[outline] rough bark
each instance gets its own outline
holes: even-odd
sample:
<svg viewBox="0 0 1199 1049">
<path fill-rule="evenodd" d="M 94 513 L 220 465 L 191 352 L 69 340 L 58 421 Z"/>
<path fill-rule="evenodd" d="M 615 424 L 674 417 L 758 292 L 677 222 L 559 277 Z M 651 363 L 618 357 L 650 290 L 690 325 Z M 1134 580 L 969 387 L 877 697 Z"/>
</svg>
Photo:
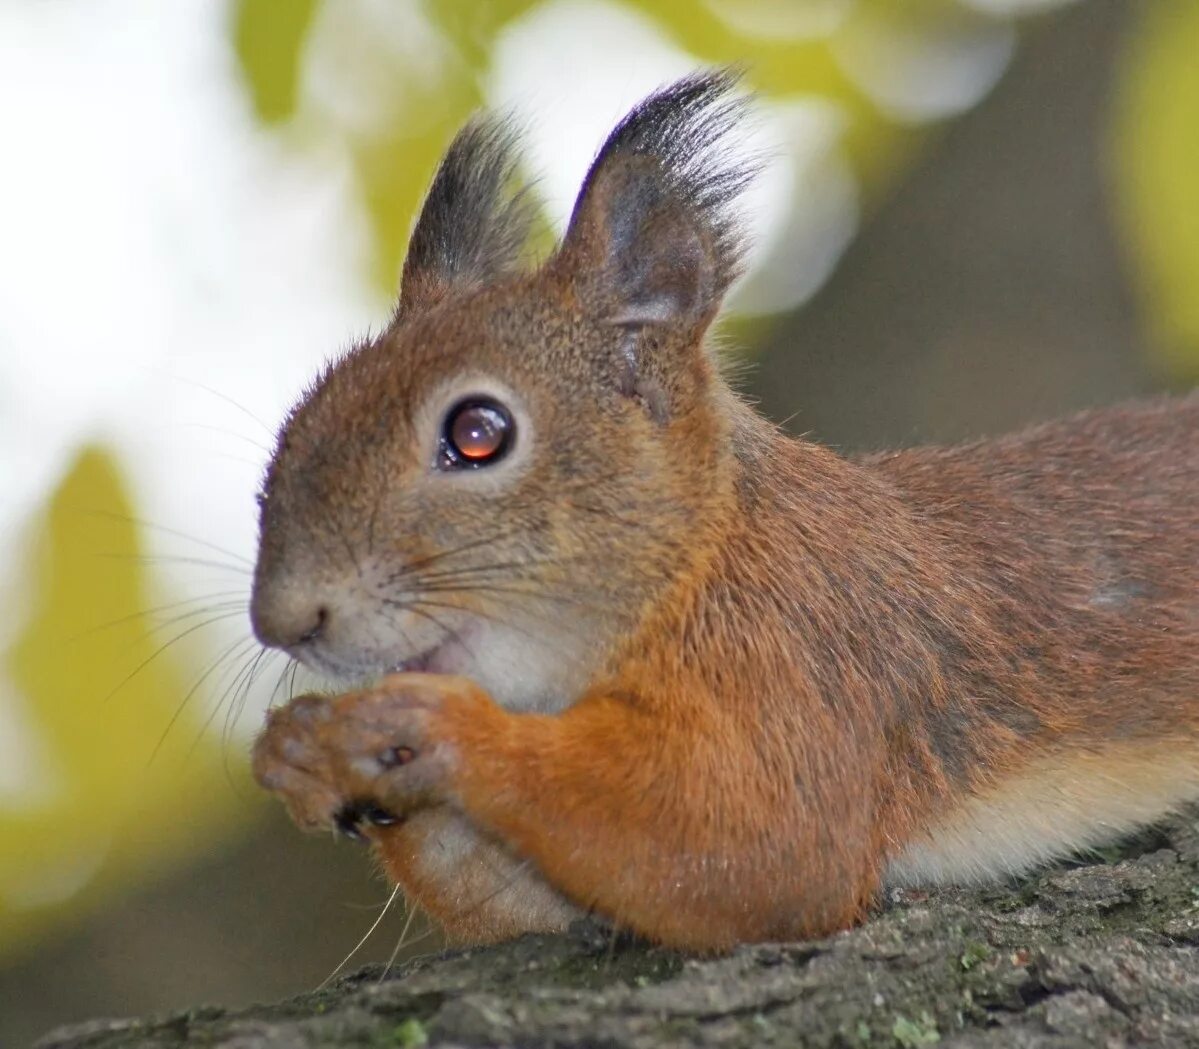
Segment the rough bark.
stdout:
<svg viewBox="0 0 1199 1049">
<path fill-rule="evenodd" d="M 203 1007 L 158 1018 L 100 1021 L 52 1032 L 38 1049 L 171 1049 L 188 1046 L 258 1049 L 334 1046 L 773 1046 L 956 1046 L 1075 1047 L 1155 1045 L 1199 1046 L 1199 824 L 1190 816 L 1148 836 L 1113 862 L 1053 869 L 1014 887 L 896 894 L 863 926 L 821 941 L 742 948 L 725 957 L 697 960 L 613 936 L 597 924 L 583 923 L 564 936 L 534 936 L 493 948 L 452 951 L 408 963 L 382 979 L 378 968 L 366 969 L 328 988 L 283 1003 L 234 1011 Z"/>
</svg>

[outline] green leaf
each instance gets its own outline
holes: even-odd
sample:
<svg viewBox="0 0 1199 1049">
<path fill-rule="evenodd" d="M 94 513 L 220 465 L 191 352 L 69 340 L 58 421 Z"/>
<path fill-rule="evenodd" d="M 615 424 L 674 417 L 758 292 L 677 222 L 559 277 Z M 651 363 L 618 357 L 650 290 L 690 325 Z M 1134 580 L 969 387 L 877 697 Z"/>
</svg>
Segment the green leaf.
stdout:
<svg viewBox="0 0 1199 1049">
<path fill-rule="evenodd" d="M 297 87 L 303 43 L 317 11 L 319 0 L 238 0 L 234 8 L 233 25 L 233 43 L 257 115 L 264 123 L 278 123 L 288 120 L 295 110 Z"/>
</svg>

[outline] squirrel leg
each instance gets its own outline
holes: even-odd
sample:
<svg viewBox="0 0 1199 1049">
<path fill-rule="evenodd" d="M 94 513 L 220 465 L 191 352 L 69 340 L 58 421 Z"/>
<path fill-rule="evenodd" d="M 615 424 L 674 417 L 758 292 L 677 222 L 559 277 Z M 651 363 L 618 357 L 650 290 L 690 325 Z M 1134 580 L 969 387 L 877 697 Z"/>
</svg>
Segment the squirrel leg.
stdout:
<svg viewBox="0 0 1199 1049">
<path fill-rule="evenodd" d="M 380 827 L 365 825 L 362 830 L 371 841 L 387 874 L 401 885 L 408 902 L 417 904 L 435 920 L 450 943 L 470 945 L 500 941 L 526 933 L 561 931 L 582 914 L 543 880 L 529 861 L 520 859 L 495 838 L 479 832 L 462 814 L 445 805 L 420 810 L 396 825 Z"/>
<path fill-rule="evenodd" d="M 559 716 L 508 713 L 467 679 L 409 673 L 388 678 L 377 688 L 336 698 L 318 734 L 335 782 L 332 793 L 403 817 L 446 803 L 535 865 L 548 882 L 574 903 L 661 943 L 712 951 L 740 941 L 792 938 L 828 932 L 858 919 L 878 888 L 878 865 L 862 845 L 869 833 L 842 818 L 805 819 L 803 801 L 784 758 L 784 741 L 751 737 L 700 704 L 647 705 L 607 695 L 585 698 Z"/>
</svg>

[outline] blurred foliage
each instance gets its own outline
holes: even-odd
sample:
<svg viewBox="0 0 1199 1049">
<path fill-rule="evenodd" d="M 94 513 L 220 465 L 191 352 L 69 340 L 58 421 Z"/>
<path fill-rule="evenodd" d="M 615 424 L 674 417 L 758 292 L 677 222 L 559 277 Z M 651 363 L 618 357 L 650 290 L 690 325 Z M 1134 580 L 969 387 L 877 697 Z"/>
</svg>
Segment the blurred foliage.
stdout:
<svg viewBox="0 0 1199 1049">
<path fill-rule="evenodd" d="M 34 932 L 63 903 L 86 905 L 112 888 L 147 875 L 155 867 L 201 848 L 228 827 L 230 814 L 250 812 L 258 801 L 238 760 L 226 769 L 228 752 L 219 735 L 202 729 L 208 696 L 190 695 L 188 670 L 199 662 L 198 652 L 163 651 L 150 607 L 150 568 L 144 561 L 136 525 L 115 464 L 102 450 L 83 450 L 51 499 L 42 519 L 32 522 L 27 593 L 36 595 L 30 616 L 5 661 L 9 678 L 33 713 L 33 736 L 47 751 L 23 805 L 0 811 L 0 942 L 11 944 Z"/>
<path fill-rule="evenodd" d="M 302 46 L 318 6 L 318 0 L 290 0 L 286 4 L 274 0 L 241 0 L 234 10 L 233 42 L 249 95 L 259 119 L 266 124 L 278 123 L 291 117 L 295 109 Z"/>
<path fill-rule="evenodd" d="M 331 138 L 341 140 L 350 152 L 374 235 L 376 284 L 389 294 L 395 287 L 411 223 L 432 172 L 453 133 L 483 101 L 482 83 L 497 37 L 515 21 L 542 5 L 541 0 L 500 0 L 482 5 L 471 0 L 439 0 L 421 7 L 446 47 L 440 62 L 413 70 L 389 59 L 386 45 L 371 41 L 369 33 L 355 38 L 358 64 L 371 68 L 377 90 L 402 100 L 404 119 L 389 123 L 350 127 L 334 113 L 298 111 L 299 81 L 303 73 L 303 50 L 323 3 L 271 4 L 266 0 L 237 0 L 233 25 L 237 53 L 248 91 L 263 119 L 274 123 L 291 113 L 311 142 Z M 889 119 L 859 90 L 834 59 L 827 37 L 748 37 L 737 33 L 711 7 L 688 0 L 621 4 L 650 18 L 672 42 L 695 56 L 697 65 L 745 64 L 754 88 L 772 97 L 817 96 L 839 104 L 848 118 L 843 146 L 869 198 L 874 197 L 902 170 L 920 138 L 919 128 Z M 898 31 L 918 34 L 961 10 L 953 0 L 914 0 L 905 4 L 863 4 L 850 19 L 872 17 L 871 8 L 882 6 Z M 345 23 L 355 19 L 349 4 L 330 16 Z"/>
<path fill-rule="evenodd" d="M 1143 313 L 1165 370 L 1182 385 L 1199 380 L 1199 5 L 1191 0 L 1163 0 L 1145 7 L 1125 59 L 1124 88 L 1115 101 L 1114 163 L 1118 174 L 1116 200 L 1133 258 L 1132 276 L 1143 295 Z"/>
</svg>

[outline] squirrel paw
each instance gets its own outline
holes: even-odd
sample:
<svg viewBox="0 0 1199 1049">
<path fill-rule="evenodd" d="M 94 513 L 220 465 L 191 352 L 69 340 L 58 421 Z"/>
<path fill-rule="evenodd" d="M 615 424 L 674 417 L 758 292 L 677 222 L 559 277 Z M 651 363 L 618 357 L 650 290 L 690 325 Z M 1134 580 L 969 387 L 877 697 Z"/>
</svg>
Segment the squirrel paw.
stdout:
<svg viewBox="0 0 1199 1049">
<path fill-rule="evenodd" d="M 322 732 L 325 747 L 336 761 L 339 783 L 345 795 L 401 817 L 418 808 L 444 800 L 454 761 L 454 749 L 442 732 L 438 717 L 446 700 L 477 690 L 473 684 L 451 676 L 412 673 L 391 675 L 374 688 L 334 699 L 333 716 Z"/>
<path fill-rule="evenodd" d="M 285 706 L 271 711 L 265 728 L 256 741 L 252 756 L 252 772 L 260 785 L 281 797 L 292 819 L 302 828 L 312 830 L 336 824 L 335 817 L 342 807 L 342 799 L 334 782 L 333 771 L 320 739 L 319 728 L 332 717 L 332 703 L 325 697 L 306 695 L 295 698 Z"/>
<path fill-rule="evenodd" d="M 365 827 L 394 825 L 412 811 L 443 799 L 453 761 L 453 748 L 438 736 L 435 722 L 445 697 L 475 690 L 473 685 L 458 678 L 424 674 L 399 674 L 388 677 L 375 688 L 334 697 L 302 696 L 271 713 L 253 751 L 253 772 L 261 786 L 281 796 L 293 819 L 305 828 L 332 826 L 347 836 L 363 841 Z"/>
</svg>

